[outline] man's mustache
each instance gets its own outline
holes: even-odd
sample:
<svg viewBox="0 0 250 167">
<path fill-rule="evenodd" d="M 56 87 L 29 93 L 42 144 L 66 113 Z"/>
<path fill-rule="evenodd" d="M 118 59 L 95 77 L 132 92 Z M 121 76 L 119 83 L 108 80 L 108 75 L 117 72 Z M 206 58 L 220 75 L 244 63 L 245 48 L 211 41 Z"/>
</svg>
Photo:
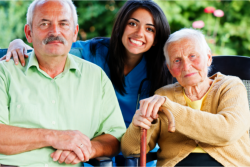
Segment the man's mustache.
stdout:
<svg viewBox="0 0 250 167">
<path fill-rule="evenodd" d="M 48 37 L 43 40 L 43 44 L 45 45 L 52 41 L 58 41 L 64 43 L 62 44 L 67 44 L 67 42 L 63 37 L 59 36 L 50 36 Z"/>
</svg>

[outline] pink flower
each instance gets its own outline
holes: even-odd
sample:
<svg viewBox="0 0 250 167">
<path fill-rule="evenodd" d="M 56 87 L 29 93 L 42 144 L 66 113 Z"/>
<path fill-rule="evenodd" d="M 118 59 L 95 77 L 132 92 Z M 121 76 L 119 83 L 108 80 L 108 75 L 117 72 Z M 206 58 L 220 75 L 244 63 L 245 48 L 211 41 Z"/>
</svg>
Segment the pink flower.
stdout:
<svg viewBox="0 0 250 167">
<path fill-rule="evenodd" d="M 223 17 L 224 16 L 224 12 L 222 10 L 218 9 L 219 10 L 215 10 L 213 14 L 215 15 L 213 16 L 219 17 Z"/>
<path fill-rule="evenodd" d="M 211 7 L 206 7 L 204 10 L 205 13 L 213 13 L 215 10 L 215 8 L 210 6 Z"/>
<path fill-rule="evenodd" d="M 195 28 L 199 28 L 199 29 L 204 27 L 204 22 L 201 20 L 197 21 L 196 21 L 192 23 L 192 27 Z"/>
</svg>

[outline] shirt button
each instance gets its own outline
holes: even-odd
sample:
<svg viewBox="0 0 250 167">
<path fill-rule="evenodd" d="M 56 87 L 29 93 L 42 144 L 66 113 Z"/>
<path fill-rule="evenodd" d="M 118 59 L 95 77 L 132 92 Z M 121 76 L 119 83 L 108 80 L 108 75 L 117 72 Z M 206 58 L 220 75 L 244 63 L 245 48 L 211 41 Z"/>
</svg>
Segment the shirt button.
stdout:
<svg viewBox="0 0 250 167">
<path fill-rule="evenodd" d="M 55 125 L 57 123 L 54 121 L 52 121 L 52 124 Z"/>
<path fill-rule="evenodd" d="M 52 100 L 53 105 L 55 102 L 55 100 Z"/>
<path fill-rule="evenodd" d="M 18 110 L 20 107 L 21 109 L 21 105 L 17 105 Z"/>
<path fill-rule="evenodd" d="M 51 82 L 53 83 L 54 81 L 52 78 Z"/>
<path fill-rule="evenodd" d="M 45 167 L 48 167 L 48 164 L 45 164 Z"/>
</svg>

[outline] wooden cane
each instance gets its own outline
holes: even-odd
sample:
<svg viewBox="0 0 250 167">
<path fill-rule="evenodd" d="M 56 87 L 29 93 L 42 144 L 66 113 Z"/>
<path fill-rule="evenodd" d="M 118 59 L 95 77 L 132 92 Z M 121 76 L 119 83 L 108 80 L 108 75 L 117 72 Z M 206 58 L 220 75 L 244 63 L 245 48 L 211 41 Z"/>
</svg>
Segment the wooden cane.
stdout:
<svg viewBox="0 0 250 167">
<path fill-rule="evenodd" d="M 140 151 L 140 166 L 142 167 L 146 167 L 146 156 L 147 140 L 147 130 L 143 128 L 141 128 L 141 136 Z"/>
</svg>

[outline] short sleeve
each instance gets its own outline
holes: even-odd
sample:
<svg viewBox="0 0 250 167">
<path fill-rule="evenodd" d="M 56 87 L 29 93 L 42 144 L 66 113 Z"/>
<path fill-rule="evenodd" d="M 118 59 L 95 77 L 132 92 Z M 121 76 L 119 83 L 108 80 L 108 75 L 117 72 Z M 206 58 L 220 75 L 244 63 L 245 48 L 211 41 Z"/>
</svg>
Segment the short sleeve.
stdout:
<svg viewBox="0 0 250 167">
<path fill-rule="evenodd" d="M 5 74 L 6 74 L 6 71 L 4 69 L 4 65 L 2 61 L 0 64 L 0 98 L 1 96 L 0 101 L 0 123 L 3 124 L 9 124 L 9 113 L 8 108 L 9 100 L 7 91 L 8 87 L 8 81 Z"/>
<path fill-rule="evenodd" d="M 110 134 L 117 138 L 119 141 L 126 130 L 126 128 L 122 115 L 119 105 L 113 86 L 111 82 L 103 71 L 102 72 L 102 100 L 100 118 L 100 125 L 98 130 L 94 137 L 95 137 L 104 133 L 106 134 Z"/>
</svg>

